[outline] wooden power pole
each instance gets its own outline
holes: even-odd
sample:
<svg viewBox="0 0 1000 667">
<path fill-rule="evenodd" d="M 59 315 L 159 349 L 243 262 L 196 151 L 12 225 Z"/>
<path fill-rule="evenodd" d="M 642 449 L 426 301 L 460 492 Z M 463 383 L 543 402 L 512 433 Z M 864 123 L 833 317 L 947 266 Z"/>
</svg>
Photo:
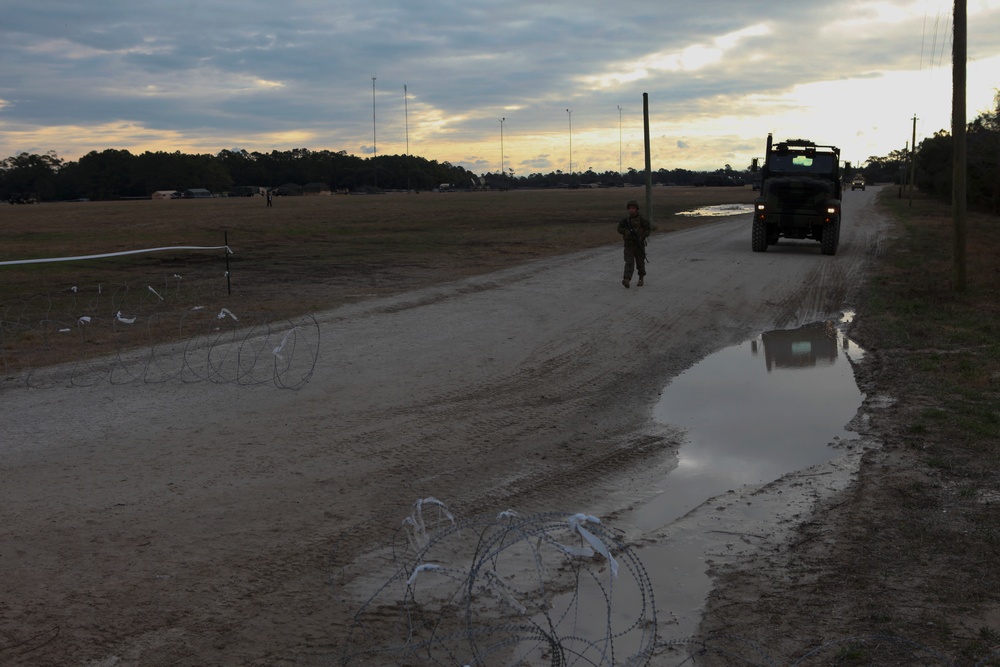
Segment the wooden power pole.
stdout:
<svg viewBox="0 0 1000 667">
<path fill-rule="evenodd" d="M 651 153 L 649 120 L 648 93 L 643 93 L 644 140 L 645 160 L 645 198 L 646 216 L 652 225 L 653 218 L 652 205 Z"/>
<path fill-rule="evenodd" d="M 915 114 L 912 120 L 912 133 L 910 155 L 910 169 L 908 193 L 909 193 L 909 206 L 912 207 L 913 203 L 913 192 L 915 184 L 915 163 L 916 147 L 915 138 L 917 117 Z"/>
<path fill-rule="evenodd" d="M 967 41 L 967 0 L 954 0 L 954 10 L 952 134 L 953 138 L 953 171 L 952 210 L 954 226 L 953 265 L 953 286 L 956 291 L 964 292 L 967 286 L 966 226 L 967 200 L 966 129 L 966 83 Z"/>
</svg>

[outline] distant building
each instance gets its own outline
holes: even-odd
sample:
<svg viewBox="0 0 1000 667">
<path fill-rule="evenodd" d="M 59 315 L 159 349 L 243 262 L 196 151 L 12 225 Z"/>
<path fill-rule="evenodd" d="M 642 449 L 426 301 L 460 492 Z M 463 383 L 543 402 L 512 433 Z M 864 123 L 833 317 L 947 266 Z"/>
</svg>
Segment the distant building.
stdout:
<svg viewBox="0 0 1000 667">
<path fill-rule="evenodd" d="M 267 188 L 260 186 L 236 186 L 230 191 L 230 196 L 237 197 L 243 197 L 262 196 L 266 195 Z"/>
<path fill-rule="evenodd" d="M 320 195 L 331 195 L 332 193 L 330 186 L 328 184 L 319 182 L 314 182 L 310 183 L 307 183 L 302 189 L 304 195 L 309 195 L 313 196 Z"/>
<path fill-rule="evenodd" d="M 175 199 L 180 197 L 180 193 L 175 190 L 161 190 L 155 192 L 151 194 L 151 199 L 156 200 L 164 200 Z"/>
<path fill-rule="evenodd" d="M 212 198 L 213 196 L 211 192 L 206 189 L 200 188 L 191 188 L 183 191 L 183 198 Z"/>
<path fill-rule="evenodd" d="M 274 195 L 281 196 L 301 196 L 303 193 L 303 189 L 300 185 L 292 183 L 286 183 L 272 190 Z"/>
</svg>

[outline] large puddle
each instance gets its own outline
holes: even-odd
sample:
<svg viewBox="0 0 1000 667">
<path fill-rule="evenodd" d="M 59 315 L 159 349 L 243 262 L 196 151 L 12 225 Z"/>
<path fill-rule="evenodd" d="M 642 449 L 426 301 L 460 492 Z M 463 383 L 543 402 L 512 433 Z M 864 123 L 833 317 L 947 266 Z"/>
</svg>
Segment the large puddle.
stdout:
<svg viewBox="0 0 1000 667">
<path fill-rule="evenodd" d="M 657 421 L 686 430 L 675 467 L 658 480 L 654 495 L 613 518 L 629 548 L 617 554 L 617 571 L 600 540 L 583 530 L 566 540 L 564 525 L 545 516 L 540 523 L 489 533 L 464 532 L 474 543 L 485 589 L 482 610 L 497 604 L 526 616 L 538 633 L 519 622 L 495 628 L 516 637 L 508 646 L 532 658 L 516 664 L 555 664 L 557 655 L 575 656 L 572 664 L 633 664 L 625 656 L 640 656 L 656 642 L 676 640 L 674 662 L 656 664 L 689 664 L 685 639 L 696 635 L 712 582 L 709 568 L 745 562 L 786 543 L 791 530 L 809 517 L 816 501 L 846 487 L 862 447 L 845 427 L 854 421 L 864 399 L 855 383 L 851 362 L 860 359 L 864 352 L 842 334 L 841 327 L 851 316 L 789 330 L 770 331 L 706 358 L 676 378 L 663 390 L 653 415 Z M 450 616 L 472 588 L 453 573 L 411 589 L 432 602 L 437 595 Z M 433 544 L 444 558 L 426 557 L 427 572 L 449 569 L 436 565 L 464 549 L 460 531 L 446 533 Z M 588 567 L 552 567 L 549 548 L 559 563 L 567 557 L 585 557 Z M 472 645 L 492 635 L 469 635 Z M 407 642 L 417 635 L 409 625 Z M 419 513 L 411 525 L 423 526 Z"/>
<path fill-rule="evenodd" d="M 855 416 L 863 398 L 856 385 L 849 359 L 859 360 L 864 352 L 842 333 L 834 321 L 807 325 L 793 330 L 768 331 L 754 339 L 711 355 L 678 377 L 665 389 L 653 413 L 658 422 L 685 427 L 687 439 L 678 453 L 678 465 L 663 481 L 662 492 L 639 510 L 633 520 L 644 530 L 662 526 L 680 517 L 712 497 L 740 487 L 767 483 L 787 474 L 828 460 L 839 452 L 829 445 L 855 437 L 843 427 Z"/>
<path fill-rule="evenodd" d="M 623 517 L 651 540 L 637 551 L 649 574 L 659 610 L 671 617 L 676 639 L 695 634 L 710 586 L 709 563 L 718 556 L 733 556 L 777 524 L 792 525 L 789 517 L 812 508 L 811 489 L 799 498 L 787 491 L 769 500 L 753 492 L 785 475 L 836 459 L 858 436 L 845 430 L 862 404 L 863 396 L 856 385 L 850 361 L 860 359 L 864 352 L 841 332 L 840 326 L 850 320 L 850 314 L 840 320 L 818 323 L 791 330 L 772 331 L 708 357 L 674 379 L 664 390 L 653 414 L 659 422 L 685 427 L 687 434 L 678 454 L 678 465 L 663 478 L 656 495 Z M 830 475 L 812 483 L 834 485 Z M 678 521 L 691 512 L 690 520 Z"/>
</svg>

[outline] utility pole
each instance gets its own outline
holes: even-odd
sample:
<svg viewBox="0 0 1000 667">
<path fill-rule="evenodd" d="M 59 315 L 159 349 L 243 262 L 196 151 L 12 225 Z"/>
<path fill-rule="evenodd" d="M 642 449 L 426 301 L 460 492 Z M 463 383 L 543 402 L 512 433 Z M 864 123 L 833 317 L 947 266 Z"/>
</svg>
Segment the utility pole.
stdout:
<svg viewBox="0 0 1000 667">
<path fill-rule="evenodd" d="M 967 9 L 966 0 L 954 0 L 954 9 L 952 130 L 954 144 L 953 159 L 953 177 L 952 200 L 954 228 L 953 259 L 953 286 L 956 291 L 964 292 L 967 288 L 966 226 L 967 188 L 966 141 L 966 92 L 967 30 Z"/>
<path fill-rule="evenodd" d="M 373 106 L 373 158 L 374 186 L 377 190 L 377 169 L 375 160 L 377 159 L 376 123 L 376 118 L 375 95 L 376 89 L 375 84 L 376 78 L 373 74 L 371 78 L 372 82 Z"/>
<path fill-rule="evenodd" d="M 404 122 L 406 145 L 406 151 L 407 181 L 407 192 L 410 192 L 409 161 L 409 150 L 408 127 L 408 96 L 407 85 L 404 83 Z"/>
<path fill-rule="evenodd" d="M 646 207 L 646 215 L 652 225 L 653 220 L 652 203 L 651 157 L 649 125 L 648 93 L 643 93 L 644 140 L 645 148 L 645 173 L 646 197 L 645 201 Z"/>
<path fill-rule="evenodd" d="M 619 173 L 620 179 L 622 176 L 622 108 L 620 105 L 616 105 L 619 111 Z"/>
<path fill-rule="evenodd" d="M 504 139 L 503 132 L 505 117 L 501 117 L 499 120 L 500 124 L 501 153 L 500 174 L 502 178 L 502 183 L 505 182 L 504 157 Z"/>
<path fill-rule="evenodd" d="M 569 172 L 571 178 L 573 173 L 572 158 L 572 113 L 571 109 L 567 108 L 566 111 L 568 115 L 569 123 Z"/>
<path fill-rule="evenodd" d="M 909 188 L 909 206 L 912 207 L 913 199 L 913 191 L 915 183 L 915 150 L 916 146 L 915 141 L 915 134 L 917 117 L 914 114 L 912 126 L 911 149 Z"/>
</svg>

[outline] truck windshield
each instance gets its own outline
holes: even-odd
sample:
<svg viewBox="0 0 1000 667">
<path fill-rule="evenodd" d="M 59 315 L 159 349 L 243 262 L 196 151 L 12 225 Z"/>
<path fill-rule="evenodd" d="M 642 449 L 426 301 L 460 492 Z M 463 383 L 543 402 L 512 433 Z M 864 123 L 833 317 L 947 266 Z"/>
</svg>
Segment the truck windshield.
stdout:
<svg viewBox="0 0 1000 667">
<path fill-rule="evenodd" d="M 801 154 L 776 154 L 771 157 L 770 168 L 772 172 L 801 173 L 829 174 L 834 171 L 834 156 L 827 154 L 817 154 L 811 157 Z"/>
</svg>

